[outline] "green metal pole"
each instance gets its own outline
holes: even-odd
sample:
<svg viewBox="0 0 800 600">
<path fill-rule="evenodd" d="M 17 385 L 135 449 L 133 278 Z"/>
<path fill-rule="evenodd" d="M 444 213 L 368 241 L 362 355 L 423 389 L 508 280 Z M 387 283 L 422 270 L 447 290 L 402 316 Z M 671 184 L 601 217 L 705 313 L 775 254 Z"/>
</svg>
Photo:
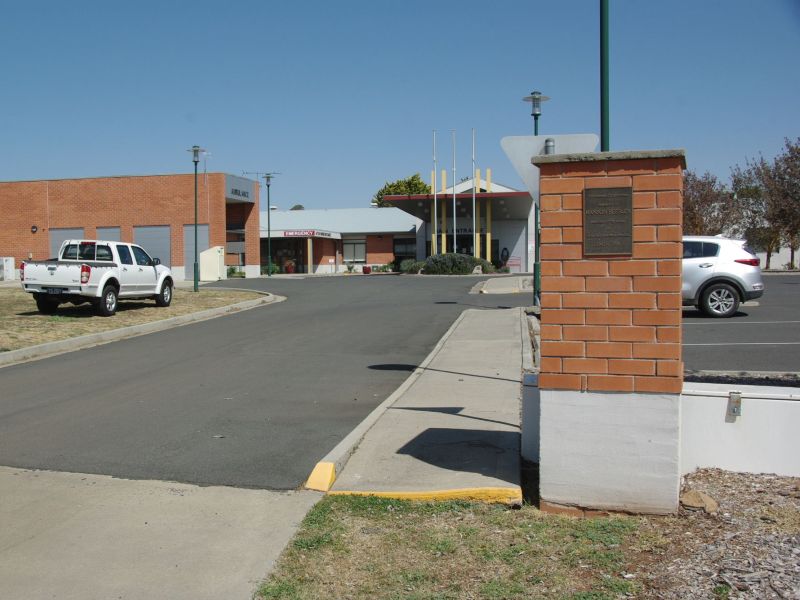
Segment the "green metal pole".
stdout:
<svg viewBox="0 0 800 600">
<path fill-rule="evenodd" d="M 268 201 L 268 266 L 268 277 L 271 277 L 271 270 L 272 266 L 271 259 L 271 224 L 270 219 L 271 215 L 270 192 L 270 183 L 268 179 L 267 183 Z"/>
<path fill-rule="evenodd" d="M 534 115 L 534 135 L 537 136 L 539 135 L 538 130 L 538 123 L 539 115 Z"/>
<path fill-rule="evenodd" d="M 600 48 L 601 92 L 601 151 L 606 152 L 610 150 L 609 135 L 609 0 L 600 0 Z"/>
<path fill-rule="evenodd" d="M 199 292 L 199 285 L 198 246 L 198 183 L 197 179 L 198 167 L 198 162 L 194 161 L 194 180 L 195 185 L 194 196 L 194 274 L 194 281 L 193 292 Z"/>
</svg>

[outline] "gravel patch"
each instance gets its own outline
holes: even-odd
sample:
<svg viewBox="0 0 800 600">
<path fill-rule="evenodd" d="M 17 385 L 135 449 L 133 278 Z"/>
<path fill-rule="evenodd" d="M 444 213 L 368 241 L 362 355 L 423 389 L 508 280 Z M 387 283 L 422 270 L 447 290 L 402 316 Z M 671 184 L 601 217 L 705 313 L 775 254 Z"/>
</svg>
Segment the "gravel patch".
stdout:
<svg viewBox="0 0 800 600">
<path fill-rule="evenodd" d="M 703 469 L 688 475 L 684 480 L 682 496 L 691 490 L 705 493 L 718 503 L 718 511 L 709 513 L 702 509 L 690 509 L 682 505 L 677 517 L 650 517 L 643 519 L 639 534 L 641 538 L 659 540 L 653 546 L 629 558 L 632 563 L 629 567 L 644 585 L 643 598 L 676 599 L 695 598 L 723 599 L 800 599 L 800 479 L 762 474 L 733 473 L 715 469 Z"/>
</svg>

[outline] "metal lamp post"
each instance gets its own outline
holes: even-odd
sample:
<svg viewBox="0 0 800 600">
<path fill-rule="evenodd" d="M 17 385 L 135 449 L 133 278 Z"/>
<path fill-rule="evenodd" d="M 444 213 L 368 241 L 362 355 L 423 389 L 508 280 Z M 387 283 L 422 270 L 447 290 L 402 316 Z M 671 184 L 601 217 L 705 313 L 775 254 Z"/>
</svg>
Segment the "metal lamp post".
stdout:
<svg viewBox="0 0 800 600">
<path fill-rule="evenodd" d="M 541 113 L 541 103 L 550 99 L 549 97 L 543 95 L 538 91 L 533 91 L 530 96 L 524 97 L 523 100 L 532 104 L 531 115 L 534 119 L 534 135 L 538 135 L 538 120 Z"/>
<path fill-rule="evenodd" d="M 197 180 L 199 158 L 200 152 L 206 152 L 200 146 L 194 145 L 189 151 L 193 153 L 194 173 L 194 250 L 193 279 L 194 283 L 193 288 L 194 293 L 199 291 L 199 276 L 198 253 L 198 178 Z"/>
<path fill-rule="evenodd" d="M 273 176 L 272 172 L 264 175 L 267 189 L 267 200 L 268 236 L 268 269 L 267 274 L 270 278 L 272 274 L 271 251 L 271 214 L 272 208 L 270 198 L 270 192 L 271 180 Z"/>
<path fill-rule="evenodd" d="M 540 208 L 537 201 L 534 207 L 535 258 L 534 256 L 533 275 L 534 280 L 533 291 L 533 302 L 536 307 L 540 304 L 541 276 L 540 253 Z M 530 96 L 527 96 L 522 100 L 531 103 L 531 114 L 534 119 L 534 135 L 538 137 L 538 120 L 541 114 L 541 103 L 550 99 L 550 98 L 541 94 L 539 91 L 533 91 Z"/>
</svg>

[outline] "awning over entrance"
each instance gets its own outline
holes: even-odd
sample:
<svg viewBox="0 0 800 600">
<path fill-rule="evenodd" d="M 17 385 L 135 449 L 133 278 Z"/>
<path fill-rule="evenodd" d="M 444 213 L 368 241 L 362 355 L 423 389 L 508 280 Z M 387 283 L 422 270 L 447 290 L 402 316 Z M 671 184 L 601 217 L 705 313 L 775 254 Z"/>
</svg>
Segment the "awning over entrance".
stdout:
<svg viewBox="0 0 800 600">
<path fill-rule="evenodd" d="M 487 203 L 491 205 L 492 220 L 527 220 L 533 204 L 532 196 L 526 191 L 513 191 L 511 192 L 480 192 L 475 195 L 477 208 L 484 215 Z M 398 195 L 384 196 L 383 201 L 429 223 L 431 221 L 433 194 L 420 194 L 416 195 Z M 456 207 L 460 215 L 472 215 L 472 193 L 456 193 Z M 447 202 L 448 213 L 452 210 L 453 194 L 439 193 L 437 199 L 439 203 Z"/>
</svg>

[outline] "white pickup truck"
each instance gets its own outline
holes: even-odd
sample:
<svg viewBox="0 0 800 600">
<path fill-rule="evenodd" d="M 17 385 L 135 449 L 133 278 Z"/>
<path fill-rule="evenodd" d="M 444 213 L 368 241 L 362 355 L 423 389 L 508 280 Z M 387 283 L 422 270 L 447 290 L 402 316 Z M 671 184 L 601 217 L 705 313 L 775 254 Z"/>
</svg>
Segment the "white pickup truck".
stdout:
<svg viewBox="0 0 800 600">
<path fill-rule="evenodd" d="M 91 302 L 100 316 L 111 316 L 116 312 L 118 299 L 132 298 L 153 298 L 158 306 L 168 307 L 172 299 L 173 281 L 170 269 L 160 264 L 159 258 L 152 258 L 139 246 L 122 242 L 93 240 L 67 240 L 62 245 L 56 258 L 40 261 L 25 261 L 20 264 L 20 276 L 24 290 L 33 294 L 39 311 L 45 314 L 53 314 L 60 304 L 69 302 L 76 305 Z"/>
</svg>

